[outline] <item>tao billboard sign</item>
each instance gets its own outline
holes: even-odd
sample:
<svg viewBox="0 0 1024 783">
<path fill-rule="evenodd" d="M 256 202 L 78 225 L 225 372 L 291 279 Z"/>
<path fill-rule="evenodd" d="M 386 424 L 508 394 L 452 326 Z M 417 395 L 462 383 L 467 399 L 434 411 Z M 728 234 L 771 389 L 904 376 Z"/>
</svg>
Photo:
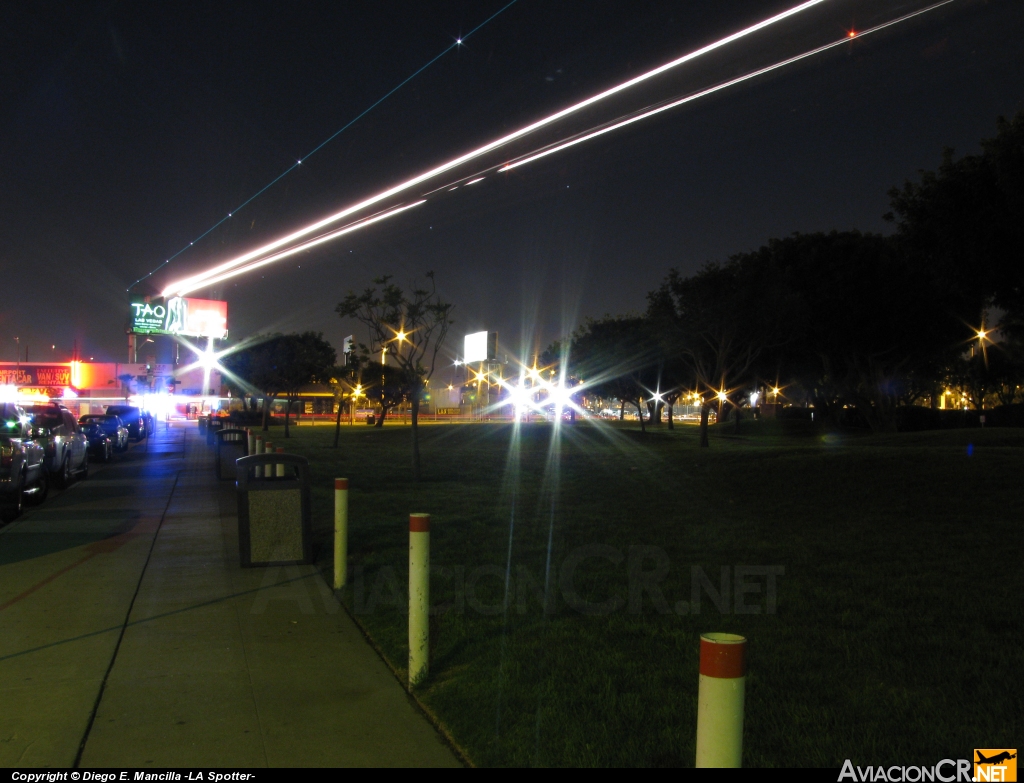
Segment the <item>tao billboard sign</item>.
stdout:
<svg viewBox="0 0 1024 783">
<path fill-rule="evenodd" d="M 130 304 L 130 314 L 131 330 L 136 333 L 180 335 L 196 337 L 212 337 L 220 340 L 227 336 L 227 303 L 222 301 L 180 297 L 173 297 L 167 300 L 155 298 L 149 301 L 135 301 Z"/>
</svg>

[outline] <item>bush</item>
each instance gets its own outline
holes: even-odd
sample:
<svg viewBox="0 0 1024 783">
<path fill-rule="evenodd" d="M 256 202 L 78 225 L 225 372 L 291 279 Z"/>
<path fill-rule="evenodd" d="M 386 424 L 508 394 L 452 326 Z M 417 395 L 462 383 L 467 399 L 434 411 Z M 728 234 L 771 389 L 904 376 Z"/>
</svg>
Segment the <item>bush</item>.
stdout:
<svg viewBox="0 0 1024 783">
<path fill-rule="evenodd" d="M 986 426 L 1007 427 L 1024 427 L 1024 404 L 1013 404 L 1001 406 L 984 412 L 986 416 Z"/>
<path fill-rule="evenodd" d="M 934 409 L 917 406 L 908 406 L 896 409 L 897 430 L 901 432 L 916 432 L 928 430 L 942 430 L 972 428 L 980 428 L 980 412 L 972 410 L 952 410 Z M 989 418 L 992 412 L 986 411 L 986 422 L 991 425 L 996 426 Z"/>
<path fill-rule="evenodd" d="M 251 427 L 262 426 L 263 419 L 261 412 L 255 412 L 234 410 L 229 413 L 228 419 L 232 424 Z M 279 417 L 272 415 L 269 418 L 269 425 L 272 426 L 279 424 L 283 424 L 283 416 Z"/>
</svg>

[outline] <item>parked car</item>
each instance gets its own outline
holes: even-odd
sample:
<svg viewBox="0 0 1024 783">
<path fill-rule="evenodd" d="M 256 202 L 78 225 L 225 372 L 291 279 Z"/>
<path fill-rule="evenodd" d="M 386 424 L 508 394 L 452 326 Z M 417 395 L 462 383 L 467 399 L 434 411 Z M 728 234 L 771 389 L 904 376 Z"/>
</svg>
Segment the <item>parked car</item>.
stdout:
<svg viewBox="0 0 1024 783">
<path fill-rule="evenodd" d="M 27 411 L 32 417 L 31 437 L 44 448 L 46 467 L 57 486 L 63 488 L 69 485 L 73 474 L 85 478 L 88 474 L 88 441 L 75 419 L 68 409 L 58 403 L 30 405 Z"/>
<path fill-rule="evenodd" d="M 120 418 L 112 414 L 88 414 L 80 417 L 79 424 L 84 428 L 89 424 L 96 424 L 110 437 L 114 450 L 119 452 L 128 449 L 129 431 Z"/>
<path fill-rule="evenodd" d="M 84 421 L 79 422 L 88 442 L 88 451 L 91 457 L 100 462 L 107 462 L 111 460 L 116 449 L 113 438 L 104 428 L 101 422 L 93 418 L 83 417 Z"/>
<path fill-rule="evenodd" d="M 120 418 L 128 430 L 130 437 L 136 441 L 140 441 L 147 437 L 151 423 L 151 418 L 148 413 L 135 406 L 121 405 L 111 405 L 106 408 L 106 413 Z"/>
<path fill-rule="evenodd" d="M 45 449 L 30 438 L 30 417 L 21 407 L 11 403 L 0 403 L 0 516 L 5 522 L 13 519 L 21 513 L 25 503 L 41 503 L 48 493 L 49 483 L 45 461 Z"/>
</svg>

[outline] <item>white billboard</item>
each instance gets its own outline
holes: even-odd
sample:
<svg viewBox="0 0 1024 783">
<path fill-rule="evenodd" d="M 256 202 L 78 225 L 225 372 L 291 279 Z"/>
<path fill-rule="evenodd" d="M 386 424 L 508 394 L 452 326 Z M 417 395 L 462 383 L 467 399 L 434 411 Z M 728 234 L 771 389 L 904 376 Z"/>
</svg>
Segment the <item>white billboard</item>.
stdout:
<svg viewBox="0 0 1024 783">
<path fill-rule="evenodd" d="M 497 333 L 484 331 L 466 335 L 464 339 L 464 353 L 463 360 L 466 364 L 494 360 L 496 352 Z"/>
</svg>

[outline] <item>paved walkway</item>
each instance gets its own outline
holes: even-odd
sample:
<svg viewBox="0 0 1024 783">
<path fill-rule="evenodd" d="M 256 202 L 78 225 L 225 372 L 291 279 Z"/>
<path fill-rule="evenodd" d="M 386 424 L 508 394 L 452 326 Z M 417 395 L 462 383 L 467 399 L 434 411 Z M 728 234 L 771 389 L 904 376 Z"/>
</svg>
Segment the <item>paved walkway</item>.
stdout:
<svg viewBox="0 0 1024 783">
<path fill-rule="evenodd" d="M 215 480 L 212 454 L 190 425 L 178 425 L 136 446 L 124 461 L 100 470 L 0 532 L 0 766 L 71 766 L 77 758 L 82 767 L 219 767 L 393 765 L 454 766 L 459 763 L 356 629 L 313 567 L 239 568 L 233 484 Z"/>
</svg>

